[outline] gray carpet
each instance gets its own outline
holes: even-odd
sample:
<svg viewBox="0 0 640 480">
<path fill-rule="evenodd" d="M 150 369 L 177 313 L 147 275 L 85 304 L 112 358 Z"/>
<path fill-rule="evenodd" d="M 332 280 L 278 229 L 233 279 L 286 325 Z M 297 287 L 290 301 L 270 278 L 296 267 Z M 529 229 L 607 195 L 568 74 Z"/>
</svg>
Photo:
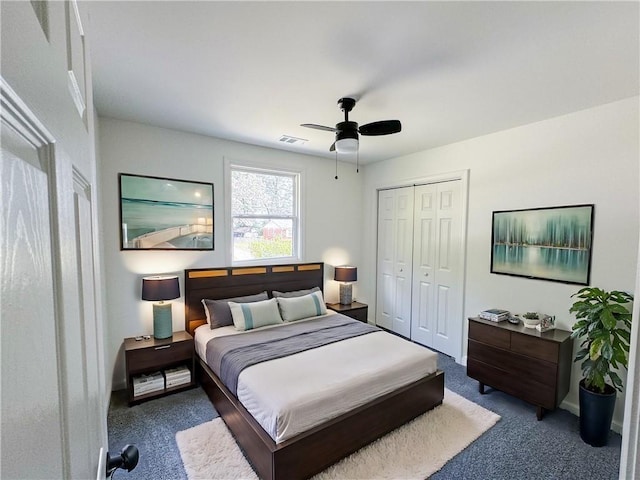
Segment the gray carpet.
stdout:
<svg viewBox="0 0 640 480">
<path fill-rule="evenodd" d="M 495 480 L 554 479 L 606 480 L 618 478 L 621 436 L 612 432 L 608 447 L 595 448 L 583 443 L 579 436 L 577 417 L 563 410 L 547 413 L 542 421 L 536 421 L 535 408 L 510 396 L 488 388 L 485 395 L 479 395 L 477 383 L 466 376 L 466 369 L 448 357 L 440 355 L 439 366 L 445 373 L 445 384 L 447 388 L 501 415 L 502 419 L 490 430 L 444 466 L 432 479 L 491 479 Z M 127 443 L 135 444 L 140 449 L 140 460 L 136 469 L 130 472 L 118 470 L 113 478 L 118 480 L 167 479 L 187 479 L 175 441 L 175 433 L 212 419 L 218 416 L 203 391 L 199 388 L 127 408 L 124 391 L 113 392 L 108 419 L 110 453 L 118 452 Z"/>
</svg>

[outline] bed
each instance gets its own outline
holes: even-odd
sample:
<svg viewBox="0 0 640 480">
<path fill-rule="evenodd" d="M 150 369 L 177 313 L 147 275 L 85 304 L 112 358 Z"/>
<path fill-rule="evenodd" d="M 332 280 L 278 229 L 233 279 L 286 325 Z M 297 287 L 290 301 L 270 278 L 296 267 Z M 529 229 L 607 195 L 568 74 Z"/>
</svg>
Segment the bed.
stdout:
<svg viewBox="0 0 640 480">
<path fill-rule="evenodd" d="M 444 374 L 435 367 L 408 356 L 399 361 L 413 361 L 411 377 L 401 378 L 397 371 L 386 373 L 388 385 L 366 384 L 367 395 L 360 398 L 355 394 L 333 392 L 332 402 L 323 401 L 320 393 L 326 391 L 331 369 L 330 361 L 352 365 L 359 365 L 364 370 L 379 369 L 380 356 L 364 356 L 362 352 L 397 351 L 395 342 L 401 342 L 409 348 L 424 349 L 376 328 L 331 312 L 291 324 L 305 324 L 294 328 L 323 329 L 326 322 L 353 330 L 353 337 L 252 366 L 241 372 L 236 384 L 228 387 L 214 371 L 219 365 L 208 365 L 205 346 L 212 337 L 224 337 L 222 341 L 235 342 L 233 326 L 212 330 L 207 324 L 202 299 L 212 300 L 243 296 L 265 291 L 271 296 L 272 291 L 288 292 L 316 288 L 322 291 L 324 280 L 324 265 L 320 263 L 251 267 L 238 267 L 185 270 L 185 329 L 195 336 L 198 354 L 197 373 L 199 381 L 259 476 L 264 479 L 290 479 L 307 478 L 323 470 L 337 461 L 430 409 L 442 403 L 444 387 Z M 291 413 L 284 416 L 299 419 L 292 423 L 270 422 L 263 406 L 279 395 L 266 392 L 268 401 L 261 400 L 256 385 L 266 388 L 277 383 L 279 374 L 269 378 L 269 369 L 280 363 L 293 378 L 303 378 L 305 371 L 303 360 L 323 367 L 309 384 L 319 389 L 317 394 L 304 390 L 305 398 L 317 401 L 306 404 L 301 413 Z M 286 324 L 284 329 L 280 326 L 259 328 L 251 332 L 256 337 L 277 335 L 266 330 L 285 331 L 294 325 Z M 289 395 L 286 383 L 276 389 L 282 399 Z M 335 406 L 332 412 L 321 412 L 321 406 Z M 298 380 L 295 390 L 308 387 Z M 349 381 L 362 376 L 359 370 Z M 337 407 L 336 398 L 344 399 Z"/>
</svg>

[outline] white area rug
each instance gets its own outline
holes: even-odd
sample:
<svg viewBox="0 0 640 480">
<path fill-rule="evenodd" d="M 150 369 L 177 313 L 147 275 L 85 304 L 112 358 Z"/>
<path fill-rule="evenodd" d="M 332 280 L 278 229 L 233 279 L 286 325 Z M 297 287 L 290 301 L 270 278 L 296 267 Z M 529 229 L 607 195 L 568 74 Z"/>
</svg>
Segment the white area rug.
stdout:
<svg viewBox="0 0 640 480">
<path fill-rule="evenodd" d="M 500 416 L 446 389 L 443 404 L 358 451 L 317 475 L 313 480 L 346 479 L 424 479 L 441 469 L 447 462 L 496 423 Z M 189 480 L 205 480 L 254 479 L 258 478 L 246 460 L 221 418 L 216 419 L 176 434 L 176 439 Z"/>
</svg>

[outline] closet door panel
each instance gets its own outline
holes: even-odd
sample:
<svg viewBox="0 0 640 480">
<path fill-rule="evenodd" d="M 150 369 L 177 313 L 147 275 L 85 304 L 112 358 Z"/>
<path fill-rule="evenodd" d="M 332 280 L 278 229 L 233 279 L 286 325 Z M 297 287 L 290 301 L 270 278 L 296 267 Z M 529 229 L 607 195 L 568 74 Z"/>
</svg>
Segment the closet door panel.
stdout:
<svg viewBox="0 0 640 480">
<path fill-rule="evenodd" d="M 413 241 L 413 186 L 398 189 L 379 191 L 378 196 L 378 232 L 377 293 L 376 324 L 407 337 L 410 337 L 411 313 L 411 292 Z"/>
<path fill-rule="evenodd" d="M 388 329 L 392 329 L 395 299 L 394 260 L 395 249 L 394 245 L 395 239 L 395 223 L 394 219 L 395 211 L 394 201 L 395 197 L 394 191 L 379 191 L 378 198 L 378 242 L 377 281 L 378 285 L 376 299 L 376 324 Z"/>
<path fill-rule="evenodd" d="M 396 226 L 395 249 L 395 303 L 392 330 L 397 333 L 406 337 L 410 337 L 411 331 L 411 288 L 413 247 L 414 187 L 406 187 L 395 190 L 395 212 Z"/>
<path fill-rule="evenodd" d="M 434 273 L 437 295 L 436 308 L 433 312 L 436 327 L 432 342 L 429 346 L 437 350 L 456 358 L 460 356 L 462 332 L 462 270 L 463 266 L 460 260 L 462 253 L 462 215 L 460 181 L 437 183 L 437 195 L 436 205 L 438 249 L 437 258 L 437 266 Z"/>
<path fill-rule="evenodd" d="M 412 283 L 413 293 L 411 332 L 411 339 L 419 343 L 427 345 L 431 343 L 433 335 L 433 317 L 430 313 L 433 309 L 434 291 L 433 274 L 436 264 L 436 211 L 435 207 L 436 201 L 435 195 L 436 189 L 434 185 L 415 186 L 414 234 L 413 270 L 414 274 Z"/>
</svg>

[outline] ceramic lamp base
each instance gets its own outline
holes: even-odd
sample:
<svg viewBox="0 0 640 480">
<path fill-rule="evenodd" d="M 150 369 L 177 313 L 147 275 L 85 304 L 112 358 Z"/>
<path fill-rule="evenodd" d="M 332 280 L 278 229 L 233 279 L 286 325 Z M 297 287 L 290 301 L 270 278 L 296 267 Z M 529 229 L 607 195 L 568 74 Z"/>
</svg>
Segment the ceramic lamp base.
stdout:
<svg viewBox="0 0 640 480">
<path fill-rule="evenodd" d="M 340 286 L 340 304 L 345 305 L 350 305 L 352 302 L 352 285 L 349 283 L 341 283 Z"/>
<path fill-rule="evenodd" d="M 157 339 L 165 339 L 172 336 L 172 307 L 171 303 L 155 303 L 153 306 L 153 319 L 154 337 Z"/>
</svg>

